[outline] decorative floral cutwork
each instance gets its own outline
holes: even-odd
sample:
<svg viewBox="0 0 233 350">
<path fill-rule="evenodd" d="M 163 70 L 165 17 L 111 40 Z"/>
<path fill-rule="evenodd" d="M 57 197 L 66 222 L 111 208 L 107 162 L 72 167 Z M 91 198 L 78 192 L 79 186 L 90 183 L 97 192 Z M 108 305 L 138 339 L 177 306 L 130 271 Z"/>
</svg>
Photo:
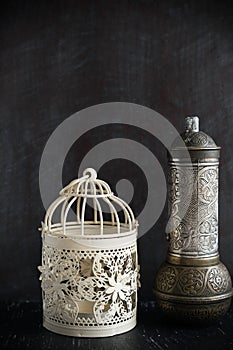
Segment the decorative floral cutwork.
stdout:
<svg viewBox="0 0 233 350">
<path fill-rule="evenodd" d="M 115 317 L 122 320 L 126 320 L 134 316 L 136 308 L 136 295 L 138 280 L 138 270 L 135 246 L 130 248 L 102 251 L 100 254 L 95 251 L 89 251 L 83 253 L 79 251 L 61 250 L 47 246 L 43 248 L 43 264 L 39 267 L 41 284 L 44 295 L 44 312 L 46 316 L 58 322 L 66 322 L 75 324 L 79 313 L 80 306 L 82 302 L 90 302 L 95 319 L 98 325 L 99 324 L 113 321 Z"/>
<path fill-rule="evenodd" d="M 99 254 L 95 257 L 92 268 L 93 274 L 94 275 L 80 281 L 78 289 L 81 295 L 87 300 L 96 302 L 93 309 L 96 319 L 99 323 L 111 320 L 116 315 L 121 316 L 121 318 L 127 318 L 135 305 L 133 305 L 132 295 L 136 292 L 137 286 L 137 269 L 132 254 L 128 249 L 121 252 L 116 252 L 110 255 L 103 255 Z"/>
<path fill-rule="evenodd" d="M 44 311 L 48 317 L 52 316 L 58 319 L 64 319 L 69 322 L 72 320 L 75 322 L 79 312 L 78 299 L 75 292 L 72 287 L 76 280 L 79 270 L 79 264 L 77 260 L 75 260 L 73 254 L 69 251 L 60 251 L 60 254 L 54 254 L 55 252 L 54 248 L 48 247 L 43 250 L 42 260 L 43 264 L 37 268 L 41 273 L 40 279 L 41 281 L 41 285 L 44 295 Z"/>
</svg>

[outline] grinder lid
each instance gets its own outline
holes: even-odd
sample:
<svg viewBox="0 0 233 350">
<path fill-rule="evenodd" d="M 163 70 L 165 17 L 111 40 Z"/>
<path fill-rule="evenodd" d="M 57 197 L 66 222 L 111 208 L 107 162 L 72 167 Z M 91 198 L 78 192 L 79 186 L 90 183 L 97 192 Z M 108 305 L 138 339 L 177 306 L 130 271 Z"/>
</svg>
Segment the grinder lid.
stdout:
<svg viewBox="0 0 233 350">
<path fill-rule="evenodd" d="M 199 116 L 187 116 L 185 119 L 185 131 L 181 134 L 181 138 L 177 138 L 173 143 L 170 150 L 175 156 L 182 157 L 184 149 L 188 149 L 191 158 L 196 157 L 194 158 L 213 157 L 219 157 L 220 147 L 218 147 L 212 138 L 204 132 L 199 130 Z M 169 155 L 169 158 L 174 158 Z M 180 141 L 183 140 L 183 142 Z"/>
<path fill-rule="evenodd" d="M 216 148 L 217 146 L 213 139 L 210 136 L 203 132 L 199 130 L 199 117 L 197 116 L 189 116 L 185 118 L 185 131 L 181 135 L 184 142 L 187 147 L 198 148 Z"/>
</svg>

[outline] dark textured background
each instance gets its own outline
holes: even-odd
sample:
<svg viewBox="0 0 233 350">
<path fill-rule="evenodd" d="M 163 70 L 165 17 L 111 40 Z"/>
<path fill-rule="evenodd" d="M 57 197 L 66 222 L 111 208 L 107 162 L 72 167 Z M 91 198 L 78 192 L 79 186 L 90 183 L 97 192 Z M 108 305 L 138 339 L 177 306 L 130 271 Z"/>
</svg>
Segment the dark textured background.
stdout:
<svg viewBox="0 0 233 350">
<path fill-rule="evenodd" d="M 72 113 L 95 104 L 116 101 L 132 102 L 153 108 L 171 121 L 178 130 L 182 130 L 183 116 L 190 114 L 200 114 L 202 129 L 209 133 L 222 148 L 220 206 L 220 238 L 222 258 L 233 275 L 233 237 L 232 233 L 233 221 L 232 135 L 233 83 L 233 27 L 231 2 L 179 1 L 166 1 L 18 1 L 1 4 L 0 19 L 0 119 L 1 147 L 0 158 L 1 174 L 0 191 L 1 235 L 0 274 L 1 280 L 0 297 L 4 300 L 40 300 L 40 289 L 36 267 L 40 262 L 41 241 L 37 229 L 44 214 L 44 210 L 40 197 L 38 182 L 38 172 L 41 155 L 46 142 L 53 130 Z M 153 299 L 151 290 L 155 272 L 165 255 L 166 245 L 163 232 L 166 224 L 166 209 L 160 219 L 151 231 L 139 240 L 139 247 L 142 281 L 140 299 Z M 84 153 L 88 148 L 88 135 L 84 135 L 74 146 L 68 155 L 64 170 L 64 183 L 77 175 L 77 156 L 75 150 Z M 129 130 L 121 128 L 91 130 L 92 144 L 100 142 L 109 133 L 110 137 L 127 133 L 136 138 L 137 134 L 133 127 Z M 166 171 L 166 152 L 160 144 L 147 135 L 140 134 L 144 144 L 152 149 Z M 104 166 L 102 172 L 106 180 L 113 181 L 111 177 L 120 168 L 119 163 Z M 138 212 L 144 198 L 135 199 L 134 210 Z M 133 173 L 131 163 L 122 164 L 122 168 L 129 170 L 129 180 Z"/>
</svg>

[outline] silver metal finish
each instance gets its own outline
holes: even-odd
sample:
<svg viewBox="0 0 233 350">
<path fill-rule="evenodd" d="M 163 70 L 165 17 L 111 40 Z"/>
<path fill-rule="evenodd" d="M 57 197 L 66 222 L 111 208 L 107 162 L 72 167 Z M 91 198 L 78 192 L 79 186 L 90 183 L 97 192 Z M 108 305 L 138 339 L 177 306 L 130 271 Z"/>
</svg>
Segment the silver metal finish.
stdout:
<svg viewBox="0 0 233 350">
<path fill-rule="evenodd" d="M 232 284 L 228 269 L 219 261 L 218 242 L 218 206 L 219 162 L 220 150 L 211 137 L 199 130 L 199 119 L 195 116 L 185 118 L 185 131 L 182 135 L 185 144 L 189 151 L 191 162 L 186 157 L 181 146 L 175 141 L 172 147 L 172 155 L 168 155 L 169 166 L 168 183 L 168 208 L 169 214 L 168 233 L 169 246 L 167 258 L 165 262 L 158 271 L 155 284 L 155 292 L 159 306 L 168 315 L 177 319 L 194 322 L 213 321 L 225 314 L 230 304 L 232 293 Z"/>
<path fill-rule="evenodd" d="M 177 227 L 170 232 L 170 240 L 169 249 L 170 253 L 179 254 L 186 256 L 195 257 L 199 256 L 203 257 L 218 254 L 218 165 L 206 166 L 201 163 L 189 167 L 172 161 L 169 168 L 169 197 L 168 201 L 170 221 L 171 227 Z M 186 213 L 182 219 L 179 214 L 187 204 L 191 195 L 191 203 L 186 209 Z M 190 179 L 193 178 L 193 187 L 190 187 Z"/>
<path fill-rule="evenodd" d="M 199 130 L 199 117 L 195 116 L 190 116 L 185 118 L 185 122 L 186 132 L 198 132 Z"/>
</svg>

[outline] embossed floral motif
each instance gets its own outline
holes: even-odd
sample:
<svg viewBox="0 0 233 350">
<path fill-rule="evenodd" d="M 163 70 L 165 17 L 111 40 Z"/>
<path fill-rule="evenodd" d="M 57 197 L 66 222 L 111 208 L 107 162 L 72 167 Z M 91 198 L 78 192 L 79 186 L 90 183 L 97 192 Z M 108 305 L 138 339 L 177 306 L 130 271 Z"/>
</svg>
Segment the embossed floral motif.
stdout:
<svg viewBox="0 0 233 350">
<path fill-rule="evenodd" d="M 190 243 L 191 238 L 190 236 L 190 232 L 187 225 L 189 222 L 188 214 L 189 216 L 189 203 L 192 198 L 193 189 L 192 185 L 193 177 L 193 169 L 188 167 L 182 169 L 177 166 L 171 166 L 169 171 L 171 175 L 169 177 L 169 190 L 168 203 L 169 219 L 166 230 L 169 232 L 170 244 L 170 250 L 176 250 L 185 249 Z"/>
<path fill-rule="evenodd" d="M 38 267 L 41 274 L 39 279 L 41 280 L 41 285 L 44 295 L 44 302 L 45 306 L 44 311 L 48 317 L 55 317 L 59 319 L 63 319 L 68 322 L 70 321 L 75 322 L 79 311 L 77 295 L 71 287 L 72 284 L 76 279 L 79 269 L 79 265 L 70 252 L 64 254 L 55 255 L 53 249 L 48 247 L 47 249 L 43 251 L 43 265 Z"/>
<path fill-rule="evenodd" d="M 201 199 L 205 202 L 209 203 L 215 200 L 216 200 L 218 191 L 218 172 L 217 168 L 207 168 L 206 170 L 202 172 L 199 176 L 199 195 Z"/>
<path fill-rule="evenodd" d="M 98 253 L 94 252 L 83 255 L 76 251 L 64 250 L 59 250 L 46 246 L 43 250 L 43 264 L 37 268 L 41 273 L 40 277 L 42 288 L 44 295 L 44 311 L 46 316 L 52 318 L 68 322 L 75 323 L 79 312 L 79 302 L 86 301 L 92 302 L 93 306 L 93 312 L 97 322 L 100 323 L 111 321 L 116 316 L 120 317 L 122 320 L 132 316 L 136 305 L 136 293 L 138 281 L 138 269 L 136 257 L 136 253 L 128 249 L 122 249 L 118 251 L 111 251 Z"/>
<path fill-rule="evenodd" d="M 170 245 L 170 251 L 179 251 L 191 253 L 196 252 L 205 254 L 209 252 L 211 253 L 217 250 L 218 246 L 218 214 L 217 210 L 218 188 L 218 169 L 216 166 L 197 168 L 193 167 L 191 176 L 191 171 L 188 167 L 182 170 L 177 166 L 170 166 L 169 189 L 169 198 L 168 205 L 170 218 L 167 227 L 169 233 Z M 193 184 L 188 180 L 193 177 Z M 174 195 L 179 192 L 179 196 Z"/>
<path fill-rule="evenodd" d="M 129 278 L 122 276 L 124 275 L 117 275 L 115 279 L 113 277 L 109 278 L 109 282 L 108 280 L 110 286 L 106 289 L 106 294 L 112 294 L 112 301 L 114 302 L 116 301 L 118 297 L 122 300 L 125 300 L 126 298 L 127 292 L 131 291 L 130 290 L 130 285 L 126 283 L 128 282 L 127 279 Z"/>
<path fill-rule="evenodd" d="M 212 234 L 210 235 L 202 235 L 199 237 L 199 241 L 200 247 L 199 247 L 201 251 L 211 252 L 217 250 L 218 238 L 217 233 L 216 235 Z"/>
<path fill-rule="evenodd" d="M 201 234 L 202 233 L 203 234 L 211 232 L 210 231 L 210 223 L 208 221 L 204 221 L 200 226 L 199 230 Z"/>
<path fill-rule="evenodd" d="M 201 249 L 205 251 L 213 251 L 217 249 L 218 241 L 218 232 L 217 227 L 218 229 L 217 219 L 214 217 L 207 219 L 200 224 L 199 229 L 200 234 L 199 241 Z"/>
<path fill-rule="evenodd" d="M 168 180 L 170 187 L 170 193 L 169 191 L 170 200 L 173 201 L 178 199 L 180 195 L 180 190 L 179 185 L 180 179 L 180 175 L 176 168 L 170 168 L 169 174 L 168 176 Z"/>
<path fill-rule="evenodd" d="M 192 133 L 192 135 L 190 139 L 190 143 L 197 146 L 204 146 L 208 144 L 208 140 L 207 135 L 203 134 L 205 133 L 199 132 L 194 132 L 196 133 Z"/>
<path fill-rule="evenodd" d="M 226 291 L 227 287 L 227 282 L 228 280 L 226 274 L 224 274 L 224 270 L 222 269 L 217 268 L 213 268 L 209 271 L 208 280 L 208 286 L 213 290 L 218 293 L 220 293 Z"/>
<path fill-rule="evenodd" d="M 170 235 L 170 249 L 173 250 L 179 250 L 186 247 L 188 245 L 191 238 L 191 236 L 189 236 L 187 228 L 183 222 L 179 223 L 176 228 Z"/>
<path fill-rule="evenodd" d="M 172 290 L 176 284 L 177 280 L 177 272 L 175 268 L 171 267 L 164 267 L 160 272 L 157 278 L 157 286 L 158 290 L 165 292 L 168 292 Z"/>
<path fill-rule="evenodd" d="M 63 279 L 62 275 L 51 272 L 47 273 L 48 272 L 43 271 L 43 267 L 39 267 L 38 269 L 42 272 L 40 279 L 42 280 L 41 286 L 43 291 L 48 294 L 50 294 L 55 303 L 60 298 L 64 298 L 68 291 L 66 283 L 65 284 L 66 280 Z"/>
<path fill-rule="evenodd" d="M 119 316 L 123 319 L 129 317 L 129 314 L 135 306 L 134 295 L 136 293 L 137 285 L 137 269 L 134 263 L 132 255 L 130 251 L 126 250 L 117 254 L 111 256 L 98 254 L 93 261 L 93 268 L 92 266 L 93 275 L 85 279 L 82 279 L 79 283 L 78 289 L 83 298 L 89 301 L 95 302 L 93 308 L 94 314 L 97 321 L 99 323 L 112 320 L 115 315 Z"/>
<path fill-rule="evenodd" d="M 179 281 L 183 291 L 184 292 L 187 294 L 194 295 L 200 293 L 201 291 L 204 287 L 204 274 L 201 270 L 195 269 L 187 269 L 189 270 L 184 270 L 184 271 L 180 276 L 180 277 Z"/>
</svg>

